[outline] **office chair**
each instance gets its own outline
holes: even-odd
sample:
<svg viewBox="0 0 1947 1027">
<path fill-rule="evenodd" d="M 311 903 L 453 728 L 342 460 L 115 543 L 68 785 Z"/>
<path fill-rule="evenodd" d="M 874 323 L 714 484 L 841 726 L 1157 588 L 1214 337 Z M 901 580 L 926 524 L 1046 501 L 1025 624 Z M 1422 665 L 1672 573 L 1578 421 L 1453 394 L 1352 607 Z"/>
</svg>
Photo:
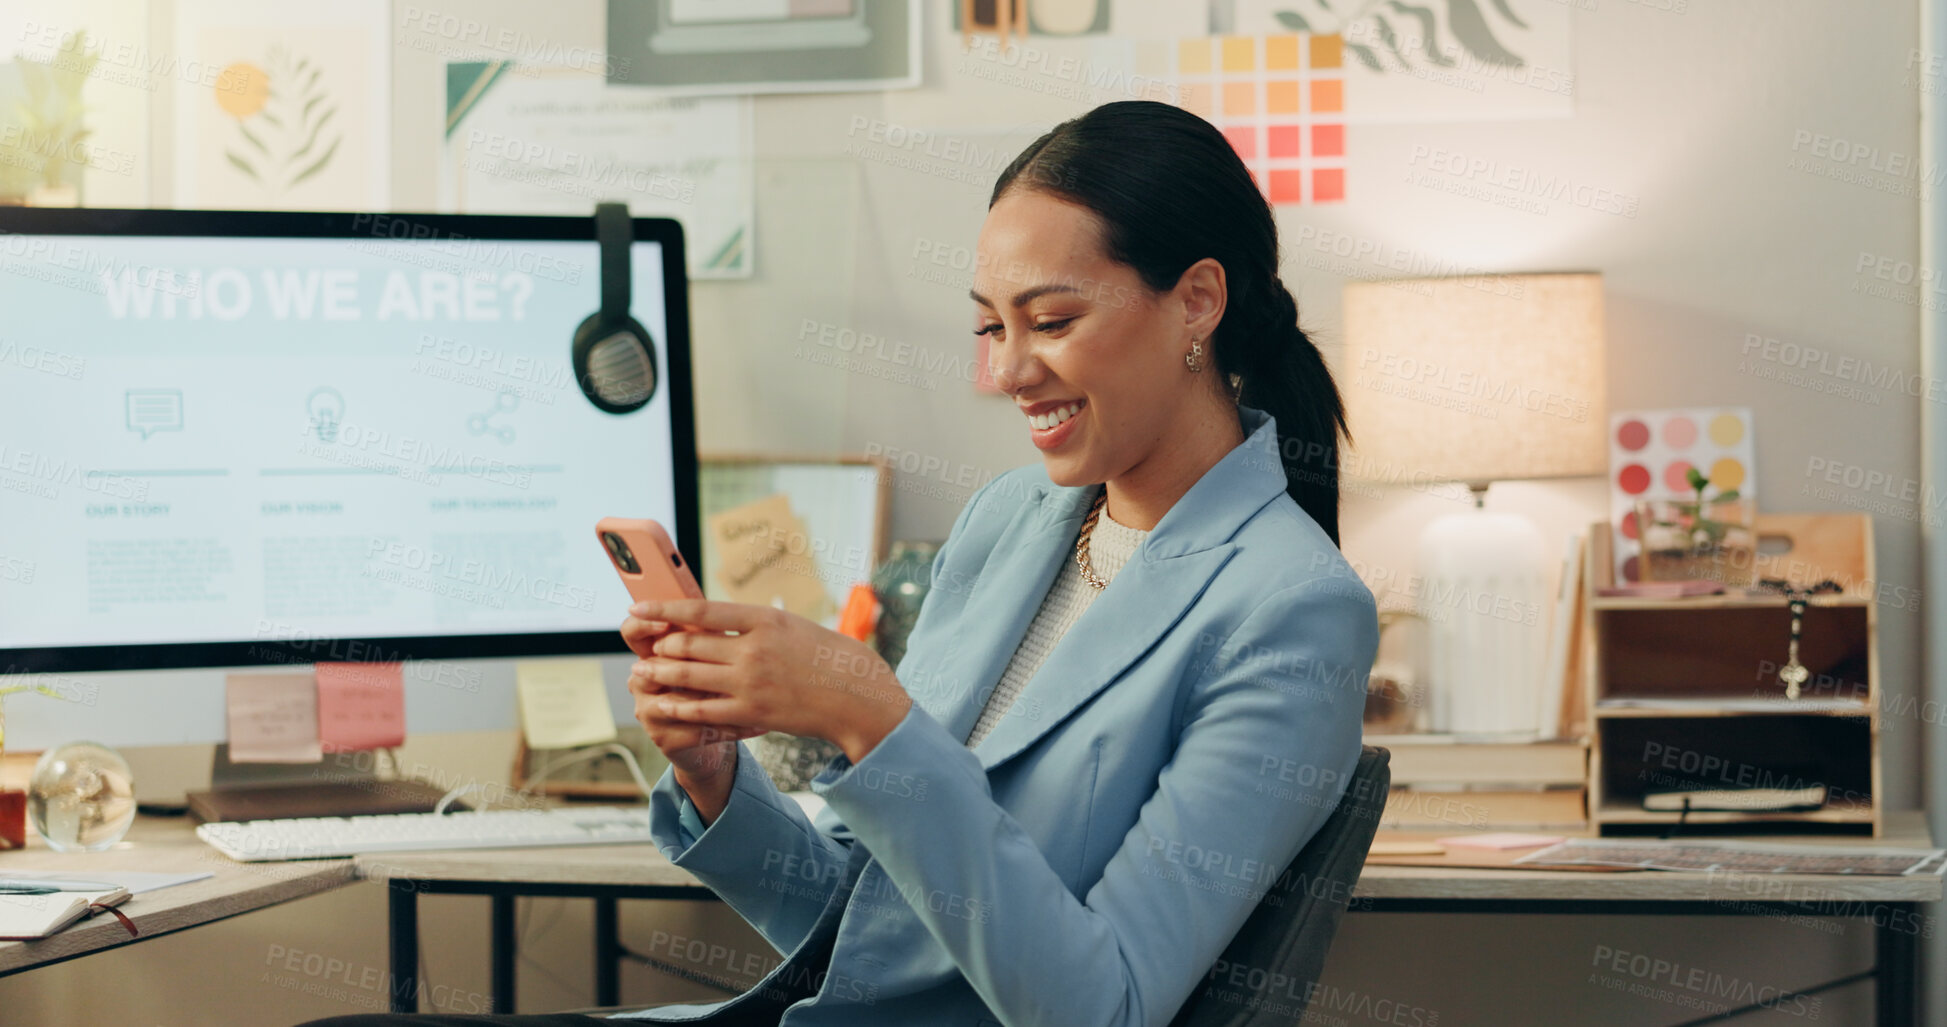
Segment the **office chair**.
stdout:
<svg viewBox="0 0 1947 1027">
<path fill-rule="evenodd" d="M 1349 784 L 1336 809 L 1272 885 L 1169 1027 L 1286 1027 L 1299 1019 L 1321 972 L 1339 923 L 1347 908 L 1386 803 L 1390 787 L 1389 750 L 1364 745 Z M 575 1010 L 586 1015 L 607 1015 L 653 1007 L 629 1007 Z"/>
<path fill-rule="evenodd" d="M 1347 908 L 1384 809 L 1390 786 L 1389 750 L 1364 745 L 1350 784 L 1336 809 L 1271 887 L 1205 978 L 1171 1022 L 1169 1027 L 1285 1027 L 1299 1020 L 1323 968 L 1338 926 Z"/>
</svg>

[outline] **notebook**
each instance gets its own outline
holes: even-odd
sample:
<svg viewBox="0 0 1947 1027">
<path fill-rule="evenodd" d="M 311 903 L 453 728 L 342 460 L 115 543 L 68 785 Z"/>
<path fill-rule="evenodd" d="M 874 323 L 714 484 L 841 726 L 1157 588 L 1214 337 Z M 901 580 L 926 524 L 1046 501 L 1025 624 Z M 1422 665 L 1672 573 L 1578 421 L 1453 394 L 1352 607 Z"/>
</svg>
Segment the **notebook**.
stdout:
<svg viewBox="0 0 1947 1027">
<path fill-rule="evenodd" d="M 108 891 L 63 891 L 41 894 L 0 894 L 0 940 L 31 940 L 49 936 L 103 908 L 112 908 L 128 900 L 131 893 L 125 888 L 118 887 Z"/>
<path fill-rule="evenodd" d="M 1644 809 L 1659 812 L 1679 812 L 1687 808 L 1694 811 L 1726 811 L 1755 812 L 1818 809 L 1825 803 L 1827 792 L 1825 784 L 1811 784 L 1801 787 L 1652 790 L 1646 793 L 1642 800 Z"/>
<path fill-rule="evenodd" d="M 292 819 L 432 812 L 447 790 L 442 788 L 410 780 L 352 782 L 323 782 L 299 785 L 269 785 L 189 793 L 188 803 L 191 814 L 201 822 L 215 822 L 266 819 Z"/>
</svg>

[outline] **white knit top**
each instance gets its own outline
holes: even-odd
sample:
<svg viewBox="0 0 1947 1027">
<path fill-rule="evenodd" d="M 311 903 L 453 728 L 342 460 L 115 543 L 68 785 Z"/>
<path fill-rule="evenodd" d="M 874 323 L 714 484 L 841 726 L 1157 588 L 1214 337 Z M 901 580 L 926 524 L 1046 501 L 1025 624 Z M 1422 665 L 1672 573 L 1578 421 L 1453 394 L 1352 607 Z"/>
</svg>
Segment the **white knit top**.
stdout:
<svg viewBox="0 0 1947 1027">
<path fill-rule="evenodd" d="M 1061 569 L 966 741 L 968 748 L 976 745 L 1000 722 L 1058 642 L 1094 601 L 1099 592 L 1084 582 L 1070 549 Z M 1091 535 L 1089 555 L 1092 569 L 1099 578 L 1110 581 L 1127 562 L 1149 532 L 1124 526 L 1110 519 L 1105 507 Z"/>
</svg>

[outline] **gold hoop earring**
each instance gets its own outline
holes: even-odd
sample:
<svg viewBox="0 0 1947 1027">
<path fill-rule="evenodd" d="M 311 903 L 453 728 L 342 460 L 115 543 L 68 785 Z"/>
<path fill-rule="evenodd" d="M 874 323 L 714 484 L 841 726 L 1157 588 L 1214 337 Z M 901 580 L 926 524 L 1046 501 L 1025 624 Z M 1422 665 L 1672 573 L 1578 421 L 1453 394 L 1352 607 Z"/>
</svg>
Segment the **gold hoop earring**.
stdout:
<svg viewBox="0 0 1947 1027">
<path fill-rule="evenodd" d="M 1200 359 L 1202 352 L 1201 340 L 1193 338 L 1193 345 L 1191 351 L 1185 355 L 1185 364 L 1192 373 L 1200 372 L 1203 366 Z"/>
</svg>

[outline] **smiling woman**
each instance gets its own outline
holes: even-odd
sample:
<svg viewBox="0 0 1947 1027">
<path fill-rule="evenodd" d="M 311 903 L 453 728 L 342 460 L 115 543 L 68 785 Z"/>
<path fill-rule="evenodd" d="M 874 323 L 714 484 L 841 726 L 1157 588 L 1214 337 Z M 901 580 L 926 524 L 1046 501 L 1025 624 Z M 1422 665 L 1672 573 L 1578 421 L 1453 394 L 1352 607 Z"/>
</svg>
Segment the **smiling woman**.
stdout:
<svg viewBox="0 0 1947 1027">
<path fill-rule="evenodd" d="M 729 1024 L 940 1024 L 1163 1025 L 1173 1019 L 1241 925 L 1338 803 L 1353 770 L 1377 628 L 1373 599 L 1337 549 L 1337 453 L 1343 418 L 1336 389 L 1277 275 L 1276 226 L 1248 172 L 1212 125 L 1171 106 L 1138 102 L 1108 105 L 1057 127 L 1022 153 L 999 179 L 980 238 L 973 298 L 996 383 L 1017 402 L 1043 461 L 1000 475 L 969 500 L 935 559 L 932 584 L 896 671 L 865 645 L 780 610 L 695 599 L 633 606 L 621 632 L 641 659 L 631 672 L 637 717 L 672 764 L 651 797 L 652 830 L 663 853 L 720 894 L 786 958 L 759 986 L 725 1003 L 660 1007 L 631 1014 L 655 1020 Z M 770 731 L 827 739 L 843 751 L 811 786 L 828 803 L 815 822 L 774 787 L 739 740 Z M 507 1023 L 587 1023 L 583 1017 L 508 1018 Z"/>
<path fill-rule="evenodd" d="M 1321 355 L 1298 326 L 1295 303 L 1279 278 L 1275 223 L 1248 172 L 1224 138 L 1202 119 L 1164 104 L 1133 102 L 1106 105 L 1047 134 L 1022 153 L 999 177 L 979 245 L 975 288 L 979 334 L 990 335 L 990 367 L 999 387 L 1020 402 L 1057 485 L 1107 480 L 1109 507 L 1140 527 L 1151 527 L 1196 477 L 1185 469 L 1206 467 L 1243 439 L 1233 424 L 1238 403 L 1263 409 L 1276 418 L 1291 497 L 1337 542 L 1338 437 L 1344 432 L 1343 407 Z M 1041 415 L 1078 405 L 1077 426 L 1036 422 Z"/>
</svg>

